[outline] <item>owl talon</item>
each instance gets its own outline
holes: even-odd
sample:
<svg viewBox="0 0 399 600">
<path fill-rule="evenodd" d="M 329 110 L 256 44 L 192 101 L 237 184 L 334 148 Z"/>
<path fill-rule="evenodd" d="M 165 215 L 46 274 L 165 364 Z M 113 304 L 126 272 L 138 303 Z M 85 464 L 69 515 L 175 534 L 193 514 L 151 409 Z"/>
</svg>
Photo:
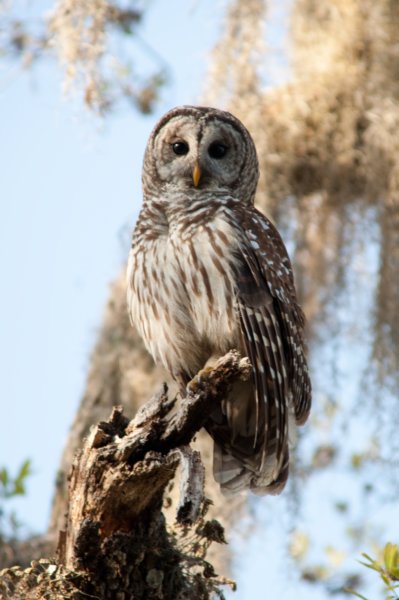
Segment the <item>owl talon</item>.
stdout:
<svg viewBox="0 0 399 600">
<path fill-rule="evenodd" d="M 203 388 L 208 378 L 209 374 L 213 369 L 210 367 L 205 367 L 199 371 L 187 385 L 187 391 L 195 394 L 198 390 Z"/>
</svg>

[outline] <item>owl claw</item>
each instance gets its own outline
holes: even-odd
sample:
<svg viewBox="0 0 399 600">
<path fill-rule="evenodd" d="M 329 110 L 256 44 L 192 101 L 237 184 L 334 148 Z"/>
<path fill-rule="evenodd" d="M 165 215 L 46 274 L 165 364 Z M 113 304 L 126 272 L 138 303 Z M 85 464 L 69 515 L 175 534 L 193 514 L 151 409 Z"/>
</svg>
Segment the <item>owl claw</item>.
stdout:
<svg viewBox="0 0 399 600">
<path fill-rule="evenodd" d="M 203 388 L 208 378 L 209 374 L 214 370 L 210 367 L 205 367 L 199 371 L 187 385 L 187 391 L 190 393 L 196 393 L 198 390 Z"/>
</svg>

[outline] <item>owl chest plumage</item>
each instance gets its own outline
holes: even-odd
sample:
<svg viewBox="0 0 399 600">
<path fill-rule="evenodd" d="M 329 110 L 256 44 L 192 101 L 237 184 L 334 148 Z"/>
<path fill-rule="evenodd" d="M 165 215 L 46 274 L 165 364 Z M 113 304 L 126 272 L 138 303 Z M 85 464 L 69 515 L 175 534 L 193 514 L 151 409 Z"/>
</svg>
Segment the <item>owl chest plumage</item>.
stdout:
<svg viewBox="0 0 399 600">
<path fill-rule="evenodd" d="M 129 262 L 129 280 L 130 284 L 129 301 L 132 320 L 138 329 L 155 361 L 160 362 L 177 378 L 188 378 L 193 376 L 206 362 L 211 355 L 224 353 L 229 349 L 240 344 L 239 326 L 236 318 L 234 276 L 232 264 L 236 243 L 234 233 L 223 210 L 207 219 L 203 219 L 203 215 L 193 212 L 189 217 L 176 219 L 149 236 L 144 244 L 145 231 L 134 240 Z"/>
</svg>

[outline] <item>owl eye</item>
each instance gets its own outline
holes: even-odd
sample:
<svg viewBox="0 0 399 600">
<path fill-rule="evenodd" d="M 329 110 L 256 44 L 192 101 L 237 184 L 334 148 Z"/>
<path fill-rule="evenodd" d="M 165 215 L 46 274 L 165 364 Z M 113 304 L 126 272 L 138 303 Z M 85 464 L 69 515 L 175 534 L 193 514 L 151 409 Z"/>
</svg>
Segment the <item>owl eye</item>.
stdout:
<svg viewBox="0 0 399 600">
<path fill-rule="evenodd" d="M 213 142 L 209 147 L 208 152 L 210 157 L 216 159 L 220 159 L 224 157 L 227 154 L 228 148 L 227 146 L 223 144 L 218 142 Z"/>
<path fill-rule="evenodd" d="M 183 142 L 176 142 L 172 144 L 172 146 L 173 152 L 177 155 L 181 156 L 182 155 L 186 155 L 189 151 L 189 147 L 187 143 Z"/>
</svg>

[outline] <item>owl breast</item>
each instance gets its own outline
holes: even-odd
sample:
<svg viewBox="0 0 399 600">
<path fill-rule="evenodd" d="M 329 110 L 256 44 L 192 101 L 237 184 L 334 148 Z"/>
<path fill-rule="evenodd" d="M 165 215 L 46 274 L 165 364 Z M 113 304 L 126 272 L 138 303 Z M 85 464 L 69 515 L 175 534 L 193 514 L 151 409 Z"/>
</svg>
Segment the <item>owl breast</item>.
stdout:
<svg viewBox="0 0 399 600">
<path fill-rule="evenodd" d="M 227 220 L 220 214 L 200 225 L 183 221 L 177 221 L 142 244 L 139 238 L 135 240 L 129 259 L 128 272 L 130 314 L 155 362 L 160 362 L 178 380 L 188 380 L 201 368 L 212 355 L 221 355 L 233 347 L 240 347 L 241 342 L 234 304 L 235 300 L 232 268 L 231 263 L 235 247 L 234 236 Z"/>
</svg>

